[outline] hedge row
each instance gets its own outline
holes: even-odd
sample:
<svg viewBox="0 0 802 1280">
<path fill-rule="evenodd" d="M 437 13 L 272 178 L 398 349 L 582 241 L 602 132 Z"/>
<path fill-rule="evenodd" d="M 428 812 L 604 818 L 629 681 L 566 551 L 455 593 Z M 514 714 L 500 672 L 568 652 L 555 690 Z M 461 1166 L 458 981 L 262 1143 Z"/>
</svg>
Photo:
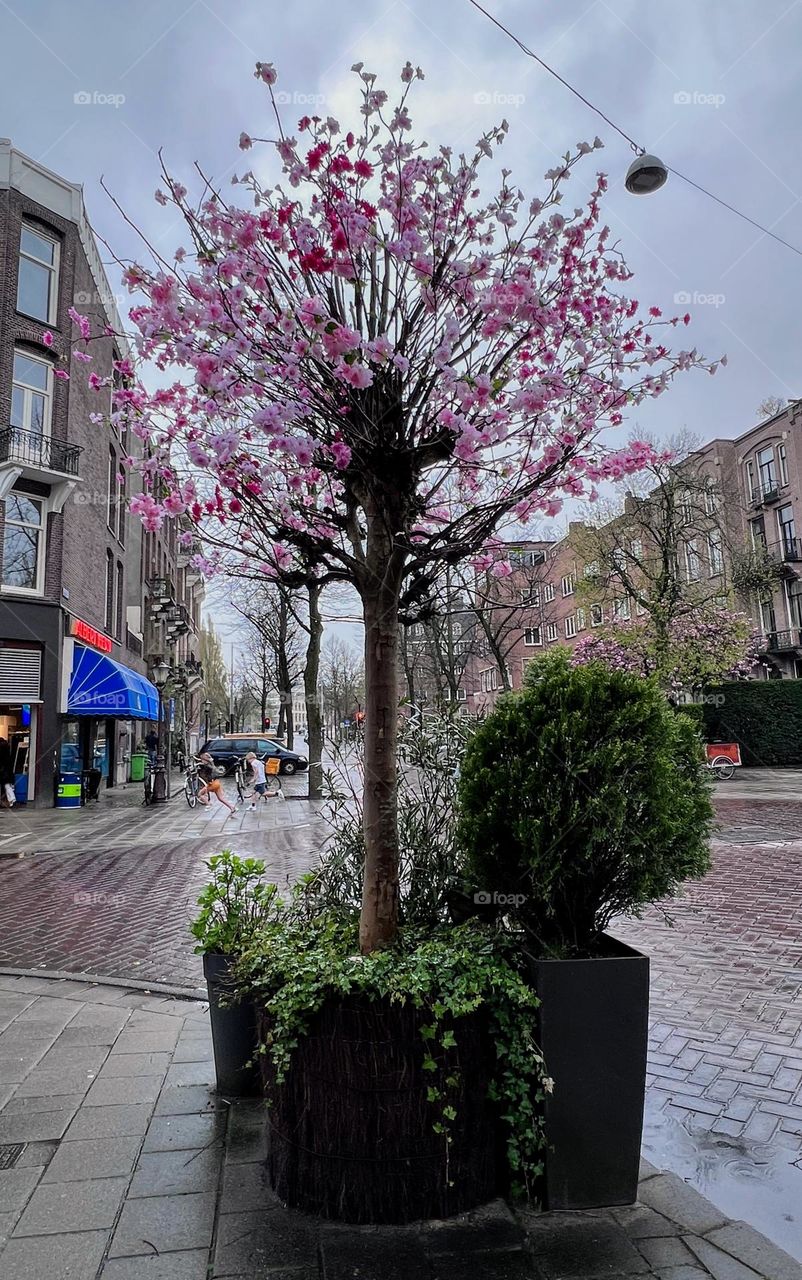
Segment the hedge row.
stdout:
<svg viewBox="0 0 802 1280">
<path fill-rule="evenodd" d="M 692 709 L 703 713 L 704 735 L 708 742 L 731 741 L 740 743 L 743 764 L 755 766 L 785 766 L 802 765 L 802 680 L 768 680 L 727 683 L 706 692 L 704 701 Z"/>
</svg>

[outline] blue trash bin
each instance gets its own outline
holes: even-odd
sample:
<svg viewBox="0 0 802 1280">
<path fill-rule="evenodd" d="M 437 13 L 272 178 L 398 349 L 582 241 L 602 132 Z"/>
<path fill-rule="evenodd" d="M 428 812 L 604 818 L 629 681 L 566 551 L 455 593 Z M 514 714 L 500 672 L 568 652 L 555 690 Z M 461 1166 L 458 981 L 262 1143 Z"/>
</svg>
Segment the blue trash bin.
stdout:
<svg viewBox="0 0 802 1280">
<path fill-rule="evenodd" d="M 65 808 L 77 808 L 81 806 L 82 793 L 81 772 L 61 771 L 58 779 L 56 801 L 56 807 Z"/>
</svg>

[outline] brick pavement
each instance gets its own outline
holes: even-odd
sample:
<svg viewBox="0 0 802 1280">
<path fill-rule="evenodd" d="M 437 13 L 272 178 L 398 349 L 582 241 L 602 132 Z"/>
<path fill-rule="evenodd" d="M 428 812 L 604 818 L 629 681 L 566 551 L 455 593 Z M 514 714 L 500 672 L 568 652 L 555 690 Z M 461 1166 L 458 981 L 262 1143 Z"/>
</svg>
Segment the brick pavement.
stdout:
<svg viewBox="0 0 802 1280">
<path fill-rule="evenodd" d="M 188 924 L 194 913 L 197 896 L 206 880 L 205 860 L 225 847 L 264 859 L 271 879 L 283 886 L 313 865 L 323 836 L 322 823 L 301 795 L 306 784 L 293 777 L 285 788 L 289 798 L 254 811 L 241 805 L 230 820 L 221 805 L 190 810 L 181 796 L 162 807 L 146 809 L 118 802 L 76 812 L 40 811 L 30 815 L 4 814 L 2 826 L 6 851 L 29 849 L 29 857 L 0 858 L 0 965 L 63 971 L 165 983 L 195 989 L 202 985 L 200 959 L 194 955 Z M 24 819 L 13 842 L 7 834 L 19 817 Z"/>
<path fill-rule="evenodd" d="M 7 1280 L 347 1280 L 575 1280 L 631 1276 L 666 1280 L 801 1280 L 802 1267 L 742 1222 L 733 1222 L 673 1176 L 643 1166 L 639 1205 L 591 1213 L 515 1215 L 499 1201 L 461 1218 L 400 1228 L 355 1228 L 322 1222 L 284 1209 L 265 1185 L 266 1117 L 260 1102 L 233 1102 L 214 1094 L 208 1018 L 204 1005 L 72 982 L 0 977 L 0 1212 L 0 1275 Z"/>
<path fill-rule="evenodd" d="M 615 932 L 650 955 L 652 968 L 650 1050 L 644 1151 L 686 1176 L 730 1212 L 744 1213 L 802 1259 L 802 839 L 802 803 L 731 799 L 718 795 L 717 808 L 722 830 L 713 845 L 713 868 L 704 881 L 687 886 L 683 896 L 665 907 L 674 927 L 659 909 L 650 909 L 641 921 L 620 922 Z"/>
</svg>

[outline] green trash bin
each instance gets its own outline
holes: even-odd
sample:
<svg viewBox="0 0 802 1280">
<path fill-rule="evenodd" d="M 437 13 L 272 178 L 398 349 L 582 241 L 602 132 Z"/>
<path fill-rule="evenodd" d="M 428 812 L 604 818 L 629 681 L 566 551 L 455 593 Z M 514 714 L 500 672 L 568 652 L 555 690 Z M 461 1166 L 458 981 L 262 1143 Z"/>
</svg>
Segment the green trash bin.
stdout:
<svg viewBox="0 0 802 1280">
<path fill-rule="evenodd" d="M 133 782 L 140 782 L 144 780 L 146 767 L 148 760 L 148 755 L 141 753 L 135 753 L 131 755 L 130 768 L 130 780 Z"/>
</svg>

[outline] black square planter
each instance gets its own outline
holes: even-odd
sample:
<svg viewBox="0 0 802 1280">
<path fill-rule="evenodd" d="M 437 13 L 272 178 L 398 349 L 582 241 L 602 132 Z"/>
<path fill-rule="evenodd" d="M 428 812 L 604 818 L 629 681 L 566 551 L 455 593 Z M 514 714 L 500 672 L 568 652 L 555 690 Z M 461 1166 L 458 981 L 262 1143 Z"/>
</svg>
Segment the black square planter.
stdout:
<svg viewBox="0 0 802 1280">
<path fill-rule="evenodd" d="M 591 959 L 535 960 L 533 978 L 540 1002 L 536 1035 L 545 1060 L 547 1074 L 555 1080 L 554 1092 L 545 1097 L 546 1156 L 545 1201 L 548 1209 L 579 1209 L 630 1204 L 636 1201 L 643 1119 L 648 1031 L 649 985 L 649 958 L 605 935 L 601 954 Z"/>
</svg>

